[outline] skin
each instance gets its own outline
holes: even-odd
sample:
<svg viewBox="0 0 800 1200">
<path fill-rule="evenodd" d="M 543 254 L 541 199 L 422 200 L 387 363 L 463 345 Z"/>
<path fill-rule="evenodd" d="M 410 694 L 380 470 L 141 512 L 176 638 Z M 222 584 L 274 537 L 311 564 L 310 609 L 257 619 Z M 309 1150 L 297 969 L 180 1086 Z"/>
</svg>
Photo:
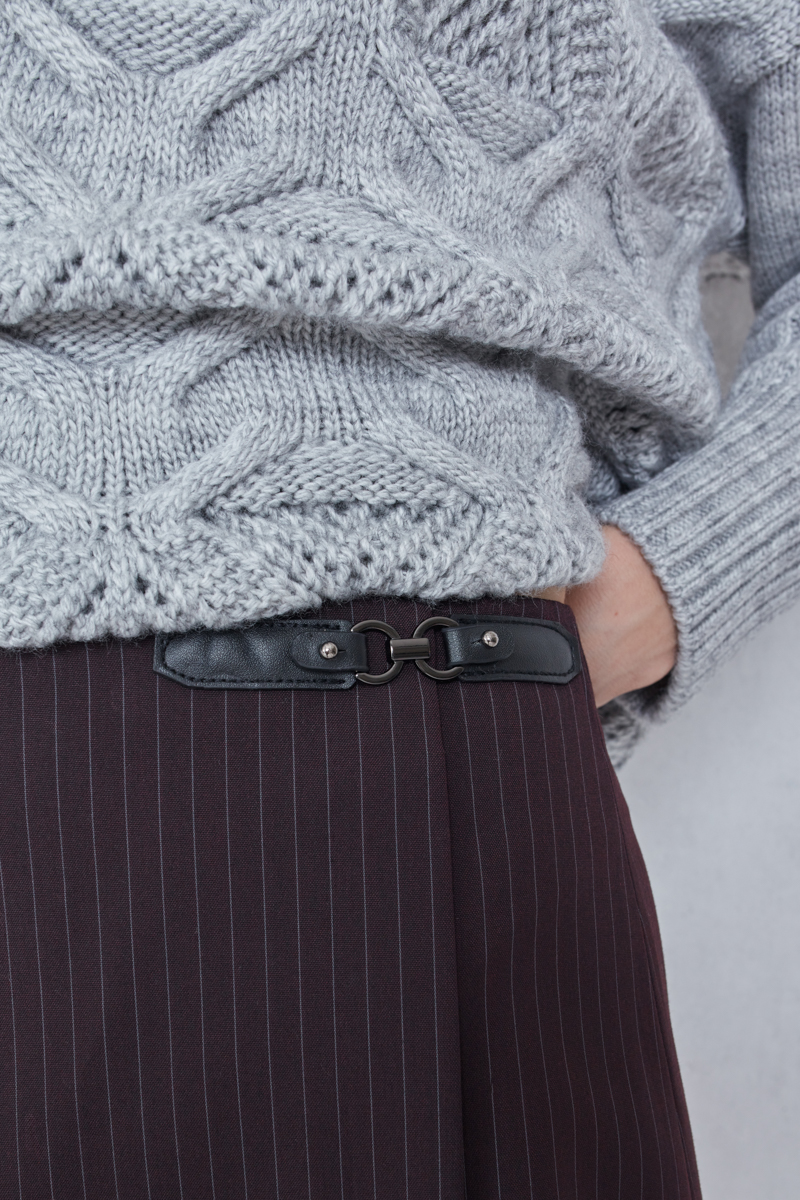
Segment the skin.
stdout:
<svg viewBox="0 0 800 1200">
<path fill-rule="evenodd" d="M 677 651 L 677 631 L 667 598 L 657 578 L 636 544 L 616 527 L 607 526 L 602 530 L 608 552 L 600 575 L 587 584 L 548 594 L 549 598 L 565 601 L 574 612 L 598 707 L 621 694 L 653 684 L 666 676 L 675 664 Z"/>
<path fill-rule="evenodd" d="M 636 544 L 615 526 L 604 526 L 603 534 L 608 552 L 601 573 L 589 583 L 568 590 L 565 598 L 575 615 L 598 707 L 621 694 L 653 684 L 666 676 L 675 664 L 678 644 L 677 631 L 668 600 L 657 578 Z"/>
</svg>

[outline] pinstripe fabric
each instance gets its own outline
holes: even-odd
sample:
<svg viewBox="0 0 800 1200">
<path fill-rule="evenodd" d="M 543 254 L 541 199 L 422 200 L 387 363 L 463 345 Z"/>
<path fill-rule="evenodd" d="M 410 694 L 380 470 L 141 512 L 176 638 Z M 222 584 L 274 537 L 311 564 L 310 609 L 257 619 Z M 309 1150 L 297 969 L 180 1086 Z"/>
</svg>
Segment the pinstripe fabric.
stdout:
<svg viewBox="0 0 800 1200">
<path fill-rule="evenodd" d="M 0 1198 L 258 1200 L 560 1200 L 696 1200 L 699 1194 L 668 1016 L 658 933 L 644 867 L 605 751 L 585 675 L 562 687 L 524 683 L 436 684 L 408 665 L 390 686 L 338 692 L 194 692 L 153 675 L 151 642 L 63 647 L 46 654 L 0 658 L 0 742 L 3 758 L 0 866 Z M 362 601 L 343 612 L 357 619 L 378 615 L 406 632 L 431 611 L 410 602 Z M 572 620 L 561 606 L 531 601 L 451 608 Z"/>
</svg>

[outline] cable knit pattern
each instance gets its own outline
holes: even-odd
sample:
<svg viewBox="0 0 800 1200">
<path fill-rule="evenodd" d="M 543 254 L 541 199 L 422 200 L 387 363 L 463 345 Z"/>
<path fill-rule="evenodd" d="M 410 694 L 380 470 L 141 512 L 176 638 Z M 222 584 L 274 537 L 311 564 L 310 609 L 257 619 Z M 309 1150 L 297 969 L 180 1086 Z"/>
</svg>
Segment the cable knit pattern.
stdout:
<svg viewBox="0 0 800 1200">
<path fill-rule="evenodd" d="M 697 263 L 741 228 L 740 200 L 720 129 L 693 71 L 634 0 L 214 0 L 3 0 L 0 20 L 0 643 L 11 648 L 199 625 L 219 627 L 372 592 L 426 597 L 500 595 L 586 580 L 603 554 L 594 510 L 653 479 L 709 439 L 720 400 L 699 315 Z"/>
</svg>

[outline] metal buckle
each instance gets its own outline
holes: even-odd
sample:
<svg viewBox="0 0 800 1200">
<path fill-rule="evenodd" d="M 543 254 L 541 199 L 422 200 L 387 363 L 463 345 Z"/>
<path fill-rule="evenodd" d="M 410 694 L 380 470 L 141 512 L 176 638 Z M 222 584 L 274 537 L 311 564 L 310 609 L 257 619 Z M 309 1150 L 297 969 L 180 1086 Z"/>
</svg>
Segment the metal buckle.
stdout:
<svg viewBox="0 0 800 1200">
<path fill-rule="evenodd" d="M 416 665 L 422 672 L 431 678 L 441 681 L 447 681 L 455 678 L 464 671 L 464 666 L 458 666 L 445 670 L 438 670 L 421 661 L 417 661 Z M 445 627 L 452 628 L 457 627 L 459 623 L 451 618 L 441 617 L 431 617 L 422 622 L 416 629 L 413 636 L 415 639 L 420 638 L 430 629 L 436 627 Z"/>
<path fill-rule="evenodd" d="M 356 672 L 356 679 L 364 683 L 377 685 L 387 683 L 398 675 L 404 664 L 403 660 L 393 662 L 392 666 L 385 672 L 377 675 L 364 672 Z M 401 640 L 398 631 L 386 623 L 379 620 L 364 620 L 354 625 L 351 630 L 352 633 L 360 633 L 370 630 L 377 630 L 382 632 L 390 638 L 390 647 L 393 640 Z"/>
<path fill-rule="evenodd" d="M 382 632 L 389 638 L 389 655 L 393 665 L 386 671 L 380 674 L 357 672 L 356 679 L 363 683 L 374 685 L 387 683 L 398 675 L 406 661 L 414 661 L 419 670 L 429 677 L 441 681 L 453 680 L 464 671 L 464 666 L 458 666 L 445 670 L 439 670 L 430 666 L 425 660 L 431 657 L 431 649 L 429 639 L 424 636 L 429 629 L 436 627 L 458 627 L 458 622 L 448 617 L 431 617 L 419 624 L 411 638 L 404 639 L 394 627 L 379 620 L 365 620 L 353 625 L 351 633 L 362 633 L 372 629 Z"/>
</svg>

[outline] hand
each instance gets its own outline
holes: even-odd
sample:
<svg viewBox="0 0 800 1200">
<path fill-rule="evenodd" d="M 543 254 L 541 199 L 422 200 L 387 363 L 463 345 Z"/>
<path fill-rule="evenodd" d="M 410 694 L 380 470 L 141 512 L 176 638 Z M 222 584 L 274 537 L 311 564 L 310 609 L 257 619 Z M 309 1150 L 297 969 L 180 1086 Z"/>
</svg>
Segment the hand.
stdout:
<svg viewBox="0 0 800 1200">
<path fill-rule="evenodd" d="M 566 602 L 574 612 L 598 707 L 621 694 L 650 685 L 665 677 L 675 664 L 677 652 L 677 630 L 667 598 L 657 578 L 636 544 L 616 527 L 608 525 L 602 528 L 608 554 L 600 574 L 588 583 L 567 590 Z"/>
</svg>

